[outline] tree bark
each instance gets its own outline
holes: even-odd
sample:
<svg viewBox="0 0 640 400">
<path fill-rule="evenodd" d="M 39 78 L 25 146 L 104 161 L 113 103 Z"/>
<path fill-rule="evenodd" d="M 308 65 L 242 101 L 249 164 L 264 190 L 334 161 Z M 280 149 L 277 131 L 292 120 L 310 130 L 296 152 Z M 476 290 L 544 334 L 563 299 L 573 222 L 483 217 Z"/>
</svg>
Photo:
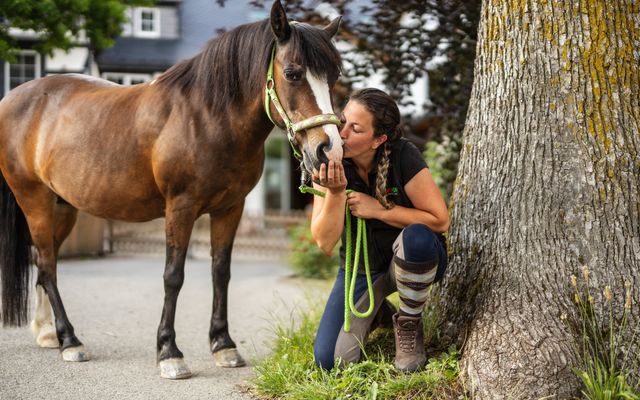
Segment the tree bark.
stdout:
<svg viewBox="0 0 640 400">
<path fill-rule="evenodd" d="M 581 276 L 580 267 L 589 267 L 591 286 L 599 292 L 608 284 L 616 295 L 618 306 L 624 301 L 624 281 L 631 282 L 634 302 L 630 326 L 639 329 L 638 294 L 640 260 L 640 3 L 635 0 L 484 0 L 479 30 L 474 84 L 465 128 L 463 149 L 451 205 L 450 266 L 440 293 L 448 324 L 444 332 L 463 345 L 461 368 L 466 387 L 475 399 L 570 398 L 579 394 L 580 384 L 570 368 L 577 366 L 576 339 L 559 316 L 575 308 L 570 275 Z M 593 296 L 596 303 L 602 303 L 602 296 Z"/>
</svg>

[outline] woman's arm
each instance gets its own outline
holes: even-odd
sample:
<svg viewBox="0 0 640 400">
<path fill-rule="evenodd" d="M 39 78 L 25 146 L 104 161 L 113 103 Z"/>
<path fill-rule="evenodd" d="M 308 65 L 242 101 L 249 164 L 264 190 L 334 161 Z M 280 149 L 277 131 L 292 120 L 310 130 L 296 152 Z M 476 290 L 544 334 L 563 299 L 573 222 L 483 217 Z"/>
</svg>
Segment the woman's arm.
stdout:
<svg viewBox="0 0 640 400">
<path fill-rule="evenodd" d="M 330 254 L 341 236 L 344 225 L 344 221 L 346 198 L 346 179 L 342 164 L 330 161 L 328 169 L 323 163 L 317 174 L 314 174 L 314 188 L 325 193 L 325 197 L 314 196 L 314 200 L 311 224 L 311 230 L 312 236 L 318 245 L 326 254 Z M 321 182 L 317 185 L 315 182 Z"/>
<path fill-rule="evenodd" d="M 409 224 L 418 223 L 425 224 L 435 232 L 439 233 L 444 232 L 448 229 L 449 225 L 448 211 L 444 200 L 428 169 L 424 168 L 414 175 L 404 187 L 405 191 L 415 208 L 409 208 L 396 205 L 392 208 L 387 210 L 374 198 L 363 193 L 349 193 L 347 201 L 354 216 L 364 218 L 374 218 L 396 227 L 403 228 Z"/>
</svg>

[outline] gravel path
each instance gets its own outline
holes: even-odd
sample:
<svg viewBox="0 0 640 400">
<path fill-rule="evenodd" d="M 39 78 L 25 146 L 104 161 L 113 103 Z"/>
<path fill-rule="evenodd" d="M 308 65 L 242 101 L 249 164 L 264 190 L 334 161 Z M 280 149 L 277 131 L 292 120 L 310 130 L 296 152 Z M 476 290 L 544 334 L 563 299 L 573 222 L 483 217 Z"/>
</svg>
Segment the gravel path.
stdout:
<svg viewBox="0 0 640 400">
<path fill-rule="evenodd" d="M 305 304 L 305 297 L 315 291 L 292 277 L 286 264 L 270 261 L 233 261 L 229 295 L 229 313 L 230 333 L 250 366 L 236 369 L 217 368 L 208 350 L 208 327 L 211 311 L 212 291 L 209 260 L 187 260 L 185 282 L 179 298 L 176 320 L 177 343 L 193 373 L 191 380 L 171 381 L 160 378 L 155 362 L 156 332 L 163 304 L 162 276 L 164 260 L 160 257 L 128 258 L 114 256 L 99 259 L 65 260 L 60 263 L 58 277 L 60 291 L 68 314 L 78 336 L 92 355 L 91 361 L 84 363 L 63 363 L 57 349 L 38 349 L 28 327 L 0 329 L 0 399 L 251 399 L 247 382 L 253 375 L 252 364 L 269 353 L 274 317 L 287 319 L 294 308 Z"/>
</svg>

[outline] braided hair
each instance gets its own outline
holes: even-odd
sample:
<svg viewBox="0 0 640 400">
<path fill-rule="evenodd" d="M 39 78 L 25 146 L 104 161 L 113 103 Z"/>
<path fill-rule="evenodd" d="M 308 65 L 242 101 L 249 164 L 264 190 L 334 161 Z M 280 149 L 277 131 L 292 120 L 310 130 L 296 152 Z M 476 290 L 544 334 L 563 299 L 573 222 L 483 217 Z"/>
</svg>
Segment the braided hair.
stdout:
<svg viewBox="0 0 640 400">
<path fill-rule="evenodd" d="M 354 101 L 364 106 L 371 114 L 373 118 L 373 123 L 374 137 L 379 137 L 386 134 L 387 140 L 384 145 L 377 167 L 376 189 L 375 196 L 378 201 L 387 209 L 393 208 L 394 203 L 387 198 L 386 188 L 390 163 L 390 156 L 393 143 L 400 138 L 403 134 L 399 109 L 394 99 L 389 95 L 381 90 L 373 88 L 366 88 L 358 91 L 350 96 L 350 101 Z"/>
</svg>

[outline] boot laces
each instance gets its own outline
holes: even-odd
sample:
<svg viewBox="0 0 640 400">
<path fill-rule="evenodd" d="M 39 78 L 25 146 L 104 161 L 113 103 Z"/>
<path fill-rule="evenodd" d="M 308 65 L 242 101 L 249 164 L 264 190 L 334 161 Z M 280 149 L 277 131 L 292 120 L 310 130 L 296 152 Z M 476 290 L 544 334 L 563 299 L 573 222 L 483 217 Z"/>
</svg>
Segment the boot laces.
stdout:
<svg viewBox="0 0 640 400">
<path fill-rule="evenodd" d="M 416 346 L 416 342 L 418 331 L 417 332 L 418 324 L 412 321 L 408 321 L 398 327 L 397 331 L 398 337 L 398 343 L 403 352 L 412 352 Z"/>
</svg>

